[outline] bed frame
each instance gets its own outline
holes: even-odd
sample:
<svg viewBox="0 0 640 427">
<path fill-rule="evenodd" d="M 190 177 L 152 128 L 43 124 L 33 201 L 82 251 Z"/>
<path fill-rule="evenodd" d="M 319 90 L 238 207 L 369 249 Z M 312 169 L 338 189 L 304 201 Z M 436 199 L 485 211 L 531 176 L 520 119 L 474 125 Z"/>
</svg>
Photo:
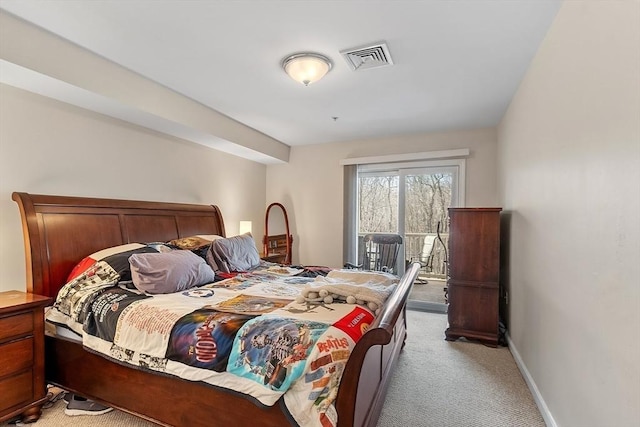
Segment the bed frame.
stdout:
<svg viewBox="0 0 640 427">
<path fill-rule="evenodd" d="M 55 297 L 74 265 L 89 254 L 104 248 L 132 242 L 164 241 L 199 234 L 225 235 L 223 218 L 217 206 L 41 195 L 15 192 L 12 197 L 20 208 L 25 246 L 28 293 Z M 181 426 L 242 425 L 281 427 L 292 423 L 282 404 L 261 408 L 239 394 L 200 383 L 144 371 L 119 364 L 85 350 L 78 342 L 48 334 L 45 339 L 45 374 L 47 382 L 61 387 L 162 425 Z M 406 338 L 406 301 L 420 265 L 415 264 L 410 267 L 370 328 L 356 345 L 346 366 L 340 385 L 336 403 L 339 427 L 375 426 L 381 411 L 391 373 Z"/>
</svg>

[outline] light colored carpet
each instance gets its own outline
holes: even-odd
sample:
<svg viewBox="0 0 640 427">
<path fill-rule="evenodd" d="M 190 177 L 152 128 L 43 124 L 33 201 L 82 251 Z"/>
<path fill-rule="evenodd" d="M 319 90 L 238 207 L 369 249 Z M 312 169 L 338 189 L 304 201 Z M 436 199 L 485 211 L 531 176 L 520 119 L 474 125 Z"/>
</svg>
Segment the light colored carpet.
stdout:
<svg viewBox="0 0 640 427">
<path fill-rule="evenodd" d="M 378 427 L 407 426 L 436 427 L 544 427 L 545 423 L 508 348 L 504 347 L 493 348 L 463 340 L 452 342 L 444 341 L 444 332 L 447 326 L 447 316 L 442 314 L 408 311 L 408 337 L 391 382 Z"/>
<path fill-rule="evenodd" d="M 82 416 L 67 416 L 64 412 L 66 402 L 61 399 L 53 404 L 52 408 L 44 409 L 40 418 L 35 424 L 24 424 L 24 426 L 43 427 L 146 427 L 157 427 L 157 425 L 140 418 L 131 415 L 121 411 L 115 410 L 102 415 L 94 416 L 80 415 Z M 13 427 L 13 424 L 4 423 L 0 423 L 1 427 Z"/>
<path fill-rule="evenodd" d="M 391 382 L 378 427 L 410 426 L 415 427 L 519 427 L 545 427 L 544 422 L 508 348 L 492 348 L 469 342 L 448 342 L 444 340 L 444 331 L 447 325 L 447 315 L 414 311 L 408 311 L 408 338 Z M 100 416 L 81 416 L 69 417 L 64 414 L 65 401 L 59 400 L 51 408 L 43 410 L 43 415 L 34 427 L 94 427 L 150 427 L 154 424 L 116 410 Z M 9 426 L 2 422 L 1 427 Z"/>
</svg>

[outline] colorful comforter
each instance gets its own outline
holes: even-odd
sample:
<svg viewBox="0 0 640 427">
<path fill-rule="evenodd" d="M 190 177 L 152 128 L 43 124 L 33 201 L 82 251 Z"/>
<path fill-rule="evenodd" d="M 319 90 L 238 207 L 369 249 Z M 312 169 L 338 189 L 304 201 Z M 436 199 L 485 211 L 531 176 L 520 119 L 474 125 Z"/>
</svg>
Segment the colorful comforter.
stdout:
<svg viewBox="0 0 640 427">
<path fill-rule="evenodd" d="M 156 371 L 237 391 L 252 397 L 257 404 L 272 405 L 282 396 L 289 412 L 299 425 L 325 427 L 337 425 L 337 413 L 333 405 L 343 369 L 352 349 L 374 319 L 372 311 L 365 306 L 337 301 L 331 304 L 294 300 L 315 278 L 295 276 L 300 271 L 274 266 L 181 292 L 150 296 L 128 287 L 107 271 L 100 272 L 98 264 L 93 266 L 94 272 L 76 277 L 62 289 L 54 306 L 47 312 L 47 320 L 68 327 L 82 336 L 83 345 L 90 350 L 141 369 Z"/>
</svg>

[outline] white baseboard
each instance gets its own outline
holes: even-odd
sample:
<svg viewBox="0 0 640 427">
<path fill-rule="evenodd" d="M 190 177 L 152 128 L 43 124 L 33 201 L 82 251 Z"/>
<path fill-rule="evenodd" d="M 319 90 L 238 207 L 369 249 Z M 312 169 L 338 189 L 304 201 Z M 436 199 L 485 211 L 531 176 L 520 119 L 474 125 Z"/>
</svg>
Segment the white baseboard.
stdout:
<svg viewBox="0 0 640 427">
<path fill-rule="evenodd" d="M 506 335 L 507 343 L 516 363 L 524 378 L 527 385 L 531 392 L 535 402 L 547 426 L 548 427 L 558 427 L 558 426 L 544 400 L 535 382 L 531 376 L 514 344 L 511 340 L 507 331 Z"/>
</svg>

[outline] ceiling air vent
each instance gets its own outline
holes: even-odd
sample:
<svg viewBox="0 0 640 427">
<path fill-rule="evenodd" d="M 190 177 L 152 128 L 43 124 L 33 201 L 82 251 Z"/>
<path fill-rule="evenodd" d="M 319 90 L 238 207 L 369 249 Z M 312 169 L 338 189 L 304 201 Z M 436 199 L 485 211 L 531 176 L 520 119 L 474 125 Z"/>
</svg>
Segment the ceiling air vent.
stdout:
<svg viewBox="0 0 640 427">
<path fill-rule="evenodd" d="M 389 50 L 385 42 L 340 51 L 347 63 L 353 71 L 379 67 L 393 65 Z"/>
</svg>

